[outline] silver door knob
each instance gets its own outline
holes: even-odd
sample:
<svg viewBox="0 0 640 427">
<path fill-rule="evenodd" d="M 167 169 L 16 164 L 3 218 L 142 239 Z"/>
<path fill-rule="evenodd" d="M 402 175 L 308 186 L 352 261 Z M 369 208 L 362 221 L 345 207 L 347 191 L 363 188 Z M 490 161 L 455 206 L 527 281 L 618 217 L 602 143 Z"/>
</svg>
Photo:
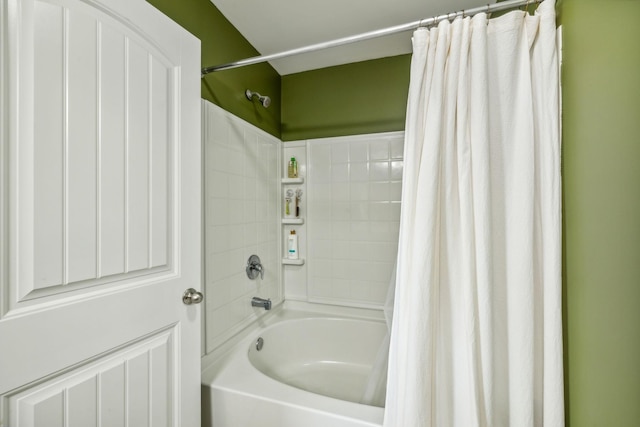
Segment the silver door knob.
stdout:
<svg viewBox="0 0 640 427">
<path fill-rule="evenodd" d="M 192 288 L 188 288 L 184 293 L 182 299 L 183 303 L 187 305 L 198 304 L 202 302 L 203 298 L 203 293 L 199 292 Z"/>
</svg>

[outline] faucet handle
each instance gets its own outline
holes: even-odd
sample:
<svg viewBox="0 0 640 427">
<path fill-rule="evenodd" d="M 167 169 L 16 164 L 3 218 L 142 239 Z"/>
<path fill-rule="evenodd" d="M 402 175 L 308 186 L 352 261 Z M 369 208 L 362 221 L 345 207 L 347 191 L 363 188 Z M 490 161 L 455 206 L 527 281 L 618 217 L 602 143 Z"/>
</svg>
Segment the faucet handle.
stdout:
<svg viewBox="0 0 640 427">
<path fill-rule="evenodd" d="M 261 279 L 264 279 L 264 269 L 261 263 L 260 258 L 256 255 L 251 255 L 248 260 L 246 269 L 246 273 L 248 277 L 252 280 L 256 279 L 259 272 Z"/>
</svg>

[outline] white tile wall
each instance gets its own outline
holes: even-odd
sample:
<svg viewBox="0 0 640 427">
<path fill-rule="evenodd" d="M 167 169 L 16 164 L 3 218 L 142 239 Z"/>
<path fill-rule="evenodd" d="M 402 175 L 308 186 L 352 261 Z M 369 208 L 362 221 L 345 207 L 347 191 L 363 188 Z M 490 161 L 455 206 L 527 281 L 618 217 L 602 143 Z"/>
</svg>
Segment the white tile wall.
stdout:
<svg viewBox="0 0 640 427">
<path fill-rule="evenodd" d="M 308 193 L 306 259 L 307 278 L 306 289 L 306 301 L 359 306 L 379 306 L 384 303 L 391 273 L 395 261 L 399 228 L 404 134 L 400 132 L 313 140 L 307 141 L 307 160 L 306 169 Z M 287 298 L 305 299 L 304 290 L 299 283 L 291 284 L 285 271 Z M 285 143 L 285 157 L 288 152 Z"/>
<path fill-rule="evenodd" d="M 271 298 L 275 305 L 283 299 L 280 262 L 280 141 L 207 101 L 202 101 L 204 154 L 205 256 L 205 348 L 208 353 L 260 316 L 265 315 L 266 310 L 251 307 L 250 301 L 253 296 Z M 258 254 L 265 268 L 265 279 L 249 280 L 245 273 L 247 260 L 251 254 Z"/>
<path fill-rule="evenodd" d="M 266 312 L 250 306 L 251 296 L 271 298 L 275 304 L 283 301 L 283 292 L 288 299 L 343 305 L 376 307 L 383 304 L 396 254 L 400 212 L 403 136 L 402 132 L 325 139 L 286 143 L 281 151 L 280 141 L 208 102 L 203 100 L 205 232 L 205 347 L 208 354 Z M 302 188 L 301 216 L 305 221 L 304 225 L 281 225 L 284 208 L 284 192 L 286 188 Z M 285 235 L 296 228 L 300 244 L 300 256 L 306 260 L 303 266 L 281 266 Z M 266 269 L 265 280 L 250 281 L 245 275 L 246 259 L 254 253 L 260 256 Z M 279 179 L 286 176 L 286 163 L 292 155 L 298 159 L 300 176 L 305 178 L 305 183 L 283 187 Z"/>
</svg>

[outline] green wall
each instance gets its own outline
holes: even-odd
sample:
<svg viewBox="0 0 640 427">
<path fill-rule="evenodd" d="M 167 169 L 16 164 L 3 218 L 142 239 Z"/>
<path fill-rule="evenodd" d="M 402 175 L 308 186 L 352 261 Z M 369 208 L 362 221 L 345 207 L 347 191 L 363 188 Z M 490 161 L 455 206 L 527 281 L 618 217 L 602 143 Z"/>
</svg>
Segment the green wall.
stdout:
<svg viewBox="0 0 640 427">
<path fill-rule="evenodd" d="M 563 0 L 560 17 L 564 28 L 563 79 L 563 152 L 565 268 L 565 381 L 568 418 L 572 427 L 610 426 L 621 427 L 640 426 L 640 34 L 640 0 Z"/>
<path fill-rule="evenodd" d="M 264 63 L 242 68 L 211 73 L 202 80 L 201 96 L 239 117 L 280 138 L 281 110 L 280 94 L 281 90 L 281 77 L 270 65 Z M 178 23 L 201 40 L 201 55 L 203 67 L 222 64 L 258 55 L 258 53 L 209 0 L 148 0 L 148 2 Z M 246 88 L 271 97 L 272 103 L 268 109 L 263 108 L 257 101 L 253 102 L 248 101 L 245 96 Z"/>
<path fill-rule="evenodd" d="M 355 63 L 282 76 L 282 140 L 286 141 L 334 136 L 403 130 L 405 125 L 405 117 L 411 55 L 403 55 Z"/>
<path fill-rule="evenodd" d="M 260 64 L 236 69 L 210 73 L 202 81 L 201 96 L 284 141 L 332 136 L 403 130 L 408 86 L 410 54 L 393 57 L 333 67 L 296 74 L 281 76 L 268 64 Z M 153 5 L 200 39 L 202 48 L 202 66 L 216 65 L 258 55 L 258 53 L 209 0 L 147 0 Z M 256 102 L 251 103 L 243 96 L 246 88 L 271 97 L 272 105 L 266 110 Z"/>
</svg>

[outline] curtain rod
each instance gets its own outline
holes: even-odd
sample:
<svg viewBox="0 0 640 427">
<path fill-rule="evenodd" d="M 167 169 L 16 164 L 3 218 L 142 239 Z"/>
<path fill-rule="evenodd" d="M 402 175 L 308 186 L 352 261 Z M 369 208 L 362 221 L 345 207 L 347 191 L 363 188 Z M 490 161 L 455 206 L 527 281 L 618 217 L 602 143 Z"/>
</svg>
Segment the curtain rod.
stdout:
<svg viewBox="0 0 640 427">
<path fill-rule="evenodd" d="M 444 20 L 451 20 L 461 16 L 472 16 L 476 14 L 485 12 L 489 13 L 506 10 L 525 5 L 534 4 L 542 2 L 544 0 L 509 0 L 501 2 L 470 9 L 454 12 L 395 26 L 337 39 L 331 41 L 323 42 L 276 53 L 258 56 L 220 65 L 206 67 L 201 69 L 201 78 L 212 72 L 226 70 L 260 63 L 282 58 L 339 46 L 398 33 L 421 27 L 427 27 L 435 25 Z"/>
</svg>

